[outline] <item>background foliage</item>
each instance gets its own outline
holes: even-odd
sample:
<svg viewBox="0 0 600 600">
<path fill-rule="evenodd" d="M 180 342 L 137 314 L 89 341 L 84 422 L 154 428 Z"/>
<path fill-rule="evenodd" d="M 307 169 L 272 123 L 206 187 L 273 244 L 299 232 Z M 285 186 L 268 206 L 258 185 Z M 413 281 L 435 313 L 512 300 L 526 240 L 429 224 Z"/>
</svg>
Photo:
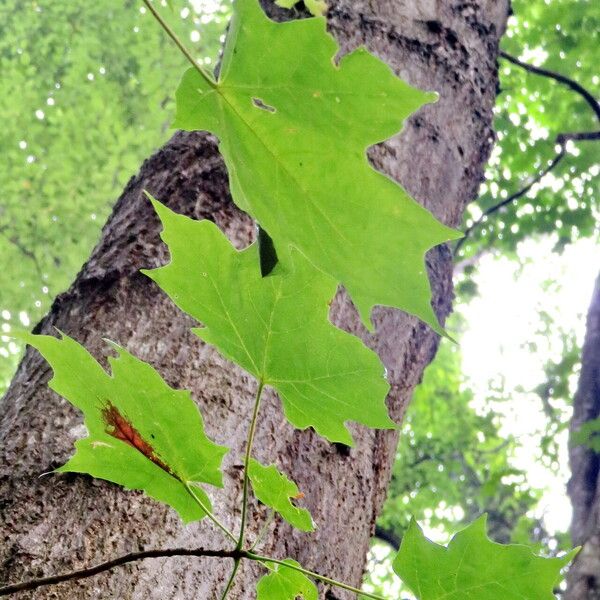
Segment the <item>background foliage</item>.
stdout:
<svg viewBox="0 0 600 600">
<path fill-rule="evenodd" d="M 0 252 L 4 260 L 0 276 L 0 312 L 2 330 L 36 323 L 46 312 L 54 296 L 66 289 L 90 252 L 118 194 L 138 168 L 142 160 L 170 136 L 169 126 L 174 114 L 174 91 L 186 63 L 137 0 L 107 0 L 101 3 L 6 0 L 0 6 L 0 111 L 3 125 L 0 134 L 0 152 L 3 164 L 0 174 Z M 172 19 L 179 32 L 205 61 L 215 61 L 230 7 L 216 4 L 209 20 L 201 3 L 196 3 L 204 18 L 183 3 L 179 18 Z M 21 348 L 5 336 L 0 341 L 0 389 L 7 387 Z"/>
</svg>

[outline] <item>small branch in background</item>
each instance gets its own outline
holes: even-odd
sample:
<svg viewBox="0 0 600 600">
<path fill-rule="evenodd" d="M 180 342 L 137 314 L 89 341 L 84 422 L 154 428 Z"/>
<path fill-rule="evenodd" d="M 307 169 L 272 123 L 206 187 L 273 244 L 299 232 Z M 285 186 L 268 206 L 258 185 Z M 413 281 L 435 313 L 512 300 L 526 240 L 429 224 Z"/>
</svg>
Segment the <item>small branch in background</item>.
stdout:
<svg viewBox="0 0 600 600">
<path fill-rule="evenodd" d="M 390 546 L 396 551 L 398 551 L 400 547 L 401 542 L 401 538 L 393 532 L 382 527 L 378 525 L 375 527 L 374 537 L 386 543 Z"/>
<path fill-rule="evenodd" d="M 43 285 L 44 281 L 41 267 L 37 258 L 33 252 L 26 247 L 14 236 L 10 236 L 5 232 L 5 228 L 1 228 L 0 233 L 7 241 L 18 249 L 21 253 L 24 256 L 33 262 L 36 271 L 39 277 Z"/>
<path fill-rule="evenodd" d="M 208 557 L 214 557 L 240 559 L 242 555 L 239 551 L 214 550 L 178 548 L 172 549 L 152 550 L 130 553 L 109 561 L 88 568 L 77 570 L 62 574 L 17 583 L 0 587 L 0 596 L 5 596 L 19 592 L 33 590 L 45 586 L 53 585 L 63 582 L 84 579 L 132 562 L 153 558 L 165 558 L 179 556 Z"/>
<path fill-rule="evenodd" d="M 482 247 L 474 254 L 455 263 L 454 268 L 454 275 L 459 276 L 463 274 L 466 269 L 476 266 L 479 262 L 482 257 L 490 253 L 491 251 L 489 247 Z"/>
<path fill-rule="evenodd" d="M 505 206 L 522 197 L 536 184 L 546 175 L 552 171 L 561 161 L 565 156 L 566 153 L 564 145 L 560 145 L 559 151 L 547 167 L 542 170 L 525 186 L 502 201 L 490 207 L 471 225 L 464 231 L 464 237 L 459 240 L 455 247 L 454 254 L 456 255 L 474 230 L 480 226 L 488 216 L 496 212 Z"/>
<path fill-rule="evenodd" d="M 594 131 L 590 132 L 580 132 L 562 133 L 557 136 L 557 143 L 562 145 L 568 141 L 589 141 L 600 140 L 600 131 Z"/>
<path fill-rule="evenodd" d="M 568 141 L 591 141 L 600 140 L 600 130 L 598 131 L 573 132 L 561 133 L 557 136 L 556 141 L 560 148 L 555 157 L 546 168 L 541 171 L 525 186 L 504 200 L 487 209 L 474 223 L 465 230 L 464 237 L 459 240 L 455 247 L 454 253 L 457 254 L 472 232 L 482 224 L 487 217 L 526 194 L 529 190 L 560 163 L 566 154 L 565 146 Z M 587 103 L 600 121 L 600 104 L 593 94 L 578 82 L 560 73 L 526 63 L 504 51 L 500 51 L 500 56 L 511 63 L 529 72 L 552 79 L 565 86 L 581 96 Z"/>
<path fill-rule="evenodd" d="M 543 68 L 534 66 L 524 62 L 504 51 L 500 51 L 499 55 L 511 63 L 524 69 L 529 72 L 550 78 L 568 87 L 573 91 L 581 95 L 595 113 L 600 122 L 600 104 L 593 94 L 578 82 L 562 74 Z"/>
</svg>

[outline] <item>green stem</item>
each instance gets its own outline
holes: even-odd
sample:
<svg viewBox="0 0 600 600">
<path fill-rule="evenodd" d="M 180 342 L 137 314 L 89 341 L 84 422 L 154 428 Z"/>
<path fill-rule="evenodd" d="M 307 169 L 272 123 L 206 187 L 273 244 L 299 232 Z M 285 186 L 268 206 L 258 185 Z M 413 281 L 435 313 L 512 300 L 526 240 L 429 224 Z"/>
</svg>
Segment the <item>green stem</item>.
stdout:
<svg viewBox="0 0 600 600">
<path fill-rule="evenodd" d="M 203 78 L 211 87 L 216 88 L 217 86 L 216 82 L 212 76 L 198 63 L 191 53 L 180 40 L 176 34 L 152 4 L 150 0 L 142 0 L 145 5 L 170 38 L 172 39 L 182 53 Z"/>
<path fill-rule="evenodd" d="M 240 564 L 240 558 L 236 558 L 234 561 L 234 565 L 233 570 L 226 586 L 221 597 L 221 600 L 225 600 L 228 594 L 231 589 Z"/>
<path fill-rule="evenodd" d="M 204 503 L 195 493 L 192 487 L 189 482 L 183 482 L 189 494 L 205 513 L 206 513 L 207 517 L 233 541 L 237 543 L 237 539 L 233 533 L 223 524 L 219 521 L 215 515 L 206 507 Z"/>
<path fill-rule="evenodd" d="M 241 520 L 239 537 L 237 541 L 237 549 L 241 550 L 243 546 L 247 518 L 248 500 L 249 474 L 249 466 L 259 410 L 261 397 L 264 386 L 262 379 L 258 384 L 247 442 L 244 464 Z"/>
<path fill-rule="evenodd" d="M 344 583 L 308 570 L 296 565 L 288 563 L 282 560 L 275 559 L 268 557 L 255 554 L 251 552 L 247 552 L 245 556 L 249 559 L 262 562 L 266 561 L 286 567 L 300 572 L 310 577 L 334 586 L 357 594 L 366 598 L 370 598 L 376 600 L 388 600 L 381 596 L 369 593 Z"/>
</svg>

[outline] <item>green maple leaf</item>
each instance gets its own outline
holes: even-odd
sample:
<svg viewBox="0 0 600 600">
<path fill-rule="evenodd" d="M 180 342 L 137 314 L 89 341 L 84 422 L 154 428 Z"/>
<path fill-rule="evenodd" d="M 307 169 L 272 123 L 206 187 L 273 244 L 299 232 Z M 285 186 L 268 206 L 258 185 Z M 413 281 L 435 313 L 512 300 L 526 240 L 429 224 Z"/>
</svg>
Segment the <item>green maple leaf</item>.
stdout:
<svg viewBox="0 0 600 600">
<path fill-rule="evenodd" d="M 199 337 L 218 348 L 224 356 L 237 363 L 261 381 L 277 390 L 281 398 L 286 416 L 293 425 L 301 429 L 311 426 L 320 434 L 332 441 L 352 444 L 352 438 L 344 423 L 348 421 L 356 421 L 375 428 L 395 428 L 387 412 L 385 398 L 389 387 L 383 376 L 383 369 L 377 355 L 365 347 L 359 339 L 333 326 L 328 320 L 329 303 L 336 292 L 336 281 L 314 268 L 299 252 L 294 252 L 289 272 L 279 263 L 268 277 L 261 277 L 257 243 L 239 253 L 211 221 L 196 221 L 175 213 L 154 200 L 154 204 L 163 224 L 162 238 L 169 247 L 171 262 L 164 267 L 146 272 L 181 308 L 206 326 L 194 330 Z"/>
<path fill-rule="evenodd" d="M 173 507 L 185 522 L 201 519 L 206 515 L 193 495 L 210 511 L 210 499 L 198 484 L 205 483 L 222 487 L 221 461 L 228 449 L 214 443 L 205 435 L 202 417 L 188 392 L 171 389 L 150 365 L 138 359 L 119 346 L 112 344 L 118 354 L 118 358 L 109 357 L 112 376 L 79 344 L 64 334 L 61 339 L 47 336 L 25 334 L 21 336 L 23 340 L 40 351 L 55 373 L 48 385 L 84 413 L 85 423 L 89 436 L 75 442 L 76 454 L 57 471 L 86 473 L 134 489 L 143 490 L 150 496 Z"/>
<path fill-rule="evenodd" d="M 249 465 L 249 478 L 256 497 L 259 501 L 275 510 L 287 521 L 295 527 L 303 531 L 313 531 L 314 527 L 311 515 L 308 510 L 296 507 L 291 500 L 300 496 L 297 485 L 283 474 L 273 465 L 266 467 L 252 458 Z"/>
<path fill-rule="evenodd" d="M 262 577 L 257 584 L 257 600 L 296 600 L 301 597 L 304 600 L 318 600 L 318 590 L 312 581 L 302 573 L 293 569 L 287 568 L 282 565 L 273 564 L 271 573 Z M 288 559 L 283 562 L 300 566 L 298 562 Z"/>
<path fill-rule="evenodd" d="M 289 266 L 291 259 L 290 247 L 298 248 L 315 266 L 345 285 L 368 328 L 371 309 L 375 304 L 397 307 L 416 315 L 442 333 L 430 303 L 431 292 L 424 264 L 424 253 L 435 245 L 456 238 L 459 234 L 441 224 L 391 179 L 369 166 L 365 148 L 397 134 L 405 117 L 435 96 L 415 89 L 397 78 L 388 66 L 361 47 L 334 63 L 338 45 L 326 31 L 326 19 L 318 17 L 277 24 L 266 17 L 256 0 L 237 0 L 225 47 L 219 78 L 216 83 L 192 68 L 185 73 L 176 94 L 177 112 L 174 126 L 189 130 L 208 130 L 217 135 L 228 168 L 233 198 L 240 208 L 252 215 L 274 240 L 280 260 Z"/>
<path fill-rule="evenodd" d="M 577 550 L 559 558 L 544 558 L 534 555 L 528 547 L 521 545 L 501 545 L 493 542 L 486 536 L 486 519 L 485 514 L 453 537 L 447 548 L 436 544 L 427 539 L 418 525 L 413 521 L 408 528 L 393 566 L 394 570 L 420 600 L 499 600 L 554 600 L 553 590 L 560 577 L 560 570 L 572 560 Z"/>
</svg>

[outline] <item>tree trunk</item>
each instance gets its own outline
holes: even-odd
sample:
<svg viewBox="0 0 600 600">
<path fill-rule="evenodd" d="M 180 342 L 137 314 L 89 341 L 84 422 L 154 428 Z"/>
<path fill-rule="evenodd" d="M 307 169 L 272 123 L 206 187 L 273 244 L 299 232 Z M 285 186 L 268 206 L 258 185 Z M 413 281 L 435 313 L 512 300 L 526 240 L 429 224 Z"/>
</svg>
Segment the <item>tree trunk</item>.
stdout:
<svg viewBox="0 0 600 600">
<path fill-rule="evenodd" d="M 581 545 L 582 549 L 569 570 L 567 578 L 568 588 L 565 598 L 569 600 L 591 600 L 600 599 L 600 455 L 582 445 L 571 445 L 570 450 L 570 460 L 572 475 L 568 488 L 573 508 L 571 534 L 574 545 Z M 600 275 L 596 282 L 588 314 L 586 334 L 582 354 L 581 372 L 577 391 L 574 400 L 574 411 L 571 423 L 571 435 L 587 422 L 600 417 Z"/>
<path fill-rule="evenodd" d="M 208 435 L 233 449 L 225 463 L 225 489 L 213 494 L 216 513 L 231 529 L 238 527 L 241 492 L 240 462 L 256 382 L 190 333 L 191 322 L 138 269 L 163 265 L 167 254 L 158 237 L 159 224 L 141 190 L 146 189 L 180 213 L 214 220 L 240 248 L 254 237 L 253 223 L 231 203 L 225 169 L 213 137 L 202 133 L 178 133 L 146 163 L 121 196 L 95 250 L 69 290 L 57 298 L 47 316 L 35 330 L 52 333 L 56 327 L 79 340 L 99 358 L 108 353 L 100 338 L 112 338 L 155 366 L 171 385 L 192 390 L 205 418 Z M 345 51 L 362 43 L 389 63 L 399 75 L 418 86 L 439 91 L 441 101 L 422 110 L 408 122 L 402 135 L 371 150 L 372 163 L 399 181 L 444 222 L 457 227 L 466 203 L 475 196 L 493 139 L 491 124 L 497 81 L 496 56 L 508 9 L 506 1 L 488 0 L 468 1 L 332 0 L 328 24 Z M 80 414 L 46 387 L 50 370 L 37 353 L 28 350 L 5 398 L 0 417 L 0 581 L 12 581 L 73 569 L 142 548 L 186 546 L 224 547 L 223 538 L 206 522 L 184 527 L 171 510 L 115 485 L 77 475 L 41 475 L 62 464 L 72 452 L 74 439 L 83 434 Z M 307 567 L 359 586 L 376 515 L 384 498 L 397 441 L 397 434 L 355 427 L 356 447 L 352 450 L 327 443 L 310 431 L 298 432 L 285 422 L 276 395 L 269 393 L 261 413 L 255 447 L 258 459 L 276 461 L 298 484 L 317 523 L 318 531 L 307 536 L 275 521 L 260 552 L 283 558 L 292 556 Z M 210 599 L 217 597 L 232 564 L 214 559 L 164 559 L 149 560 L 86 580 L 21 594 L 19 598 Z M 376 334 L 368 335 L 351 306 L 340 293 L 331 310 L 335 324 L 362 337 L 383 358 L 392 387 L 388 402 L 393 417 L 400 421 L 412 391 L 435 352 L 437 337 L 419 321 L 396 310 L 376 309 Z M 449 248 L 441 247 L 429 253 L 428 266 L 434 290 L 434 306 L 442 320 L 450 311 L 452 262 Z M 231 596 L 237 599 L 253 598 L 257 569 L 245 564 Z M 351 598 L 340 591 L 321 588 L 322 598 Z M 265 513 L 253 504 L 253 535 Z"/>
</svg>

